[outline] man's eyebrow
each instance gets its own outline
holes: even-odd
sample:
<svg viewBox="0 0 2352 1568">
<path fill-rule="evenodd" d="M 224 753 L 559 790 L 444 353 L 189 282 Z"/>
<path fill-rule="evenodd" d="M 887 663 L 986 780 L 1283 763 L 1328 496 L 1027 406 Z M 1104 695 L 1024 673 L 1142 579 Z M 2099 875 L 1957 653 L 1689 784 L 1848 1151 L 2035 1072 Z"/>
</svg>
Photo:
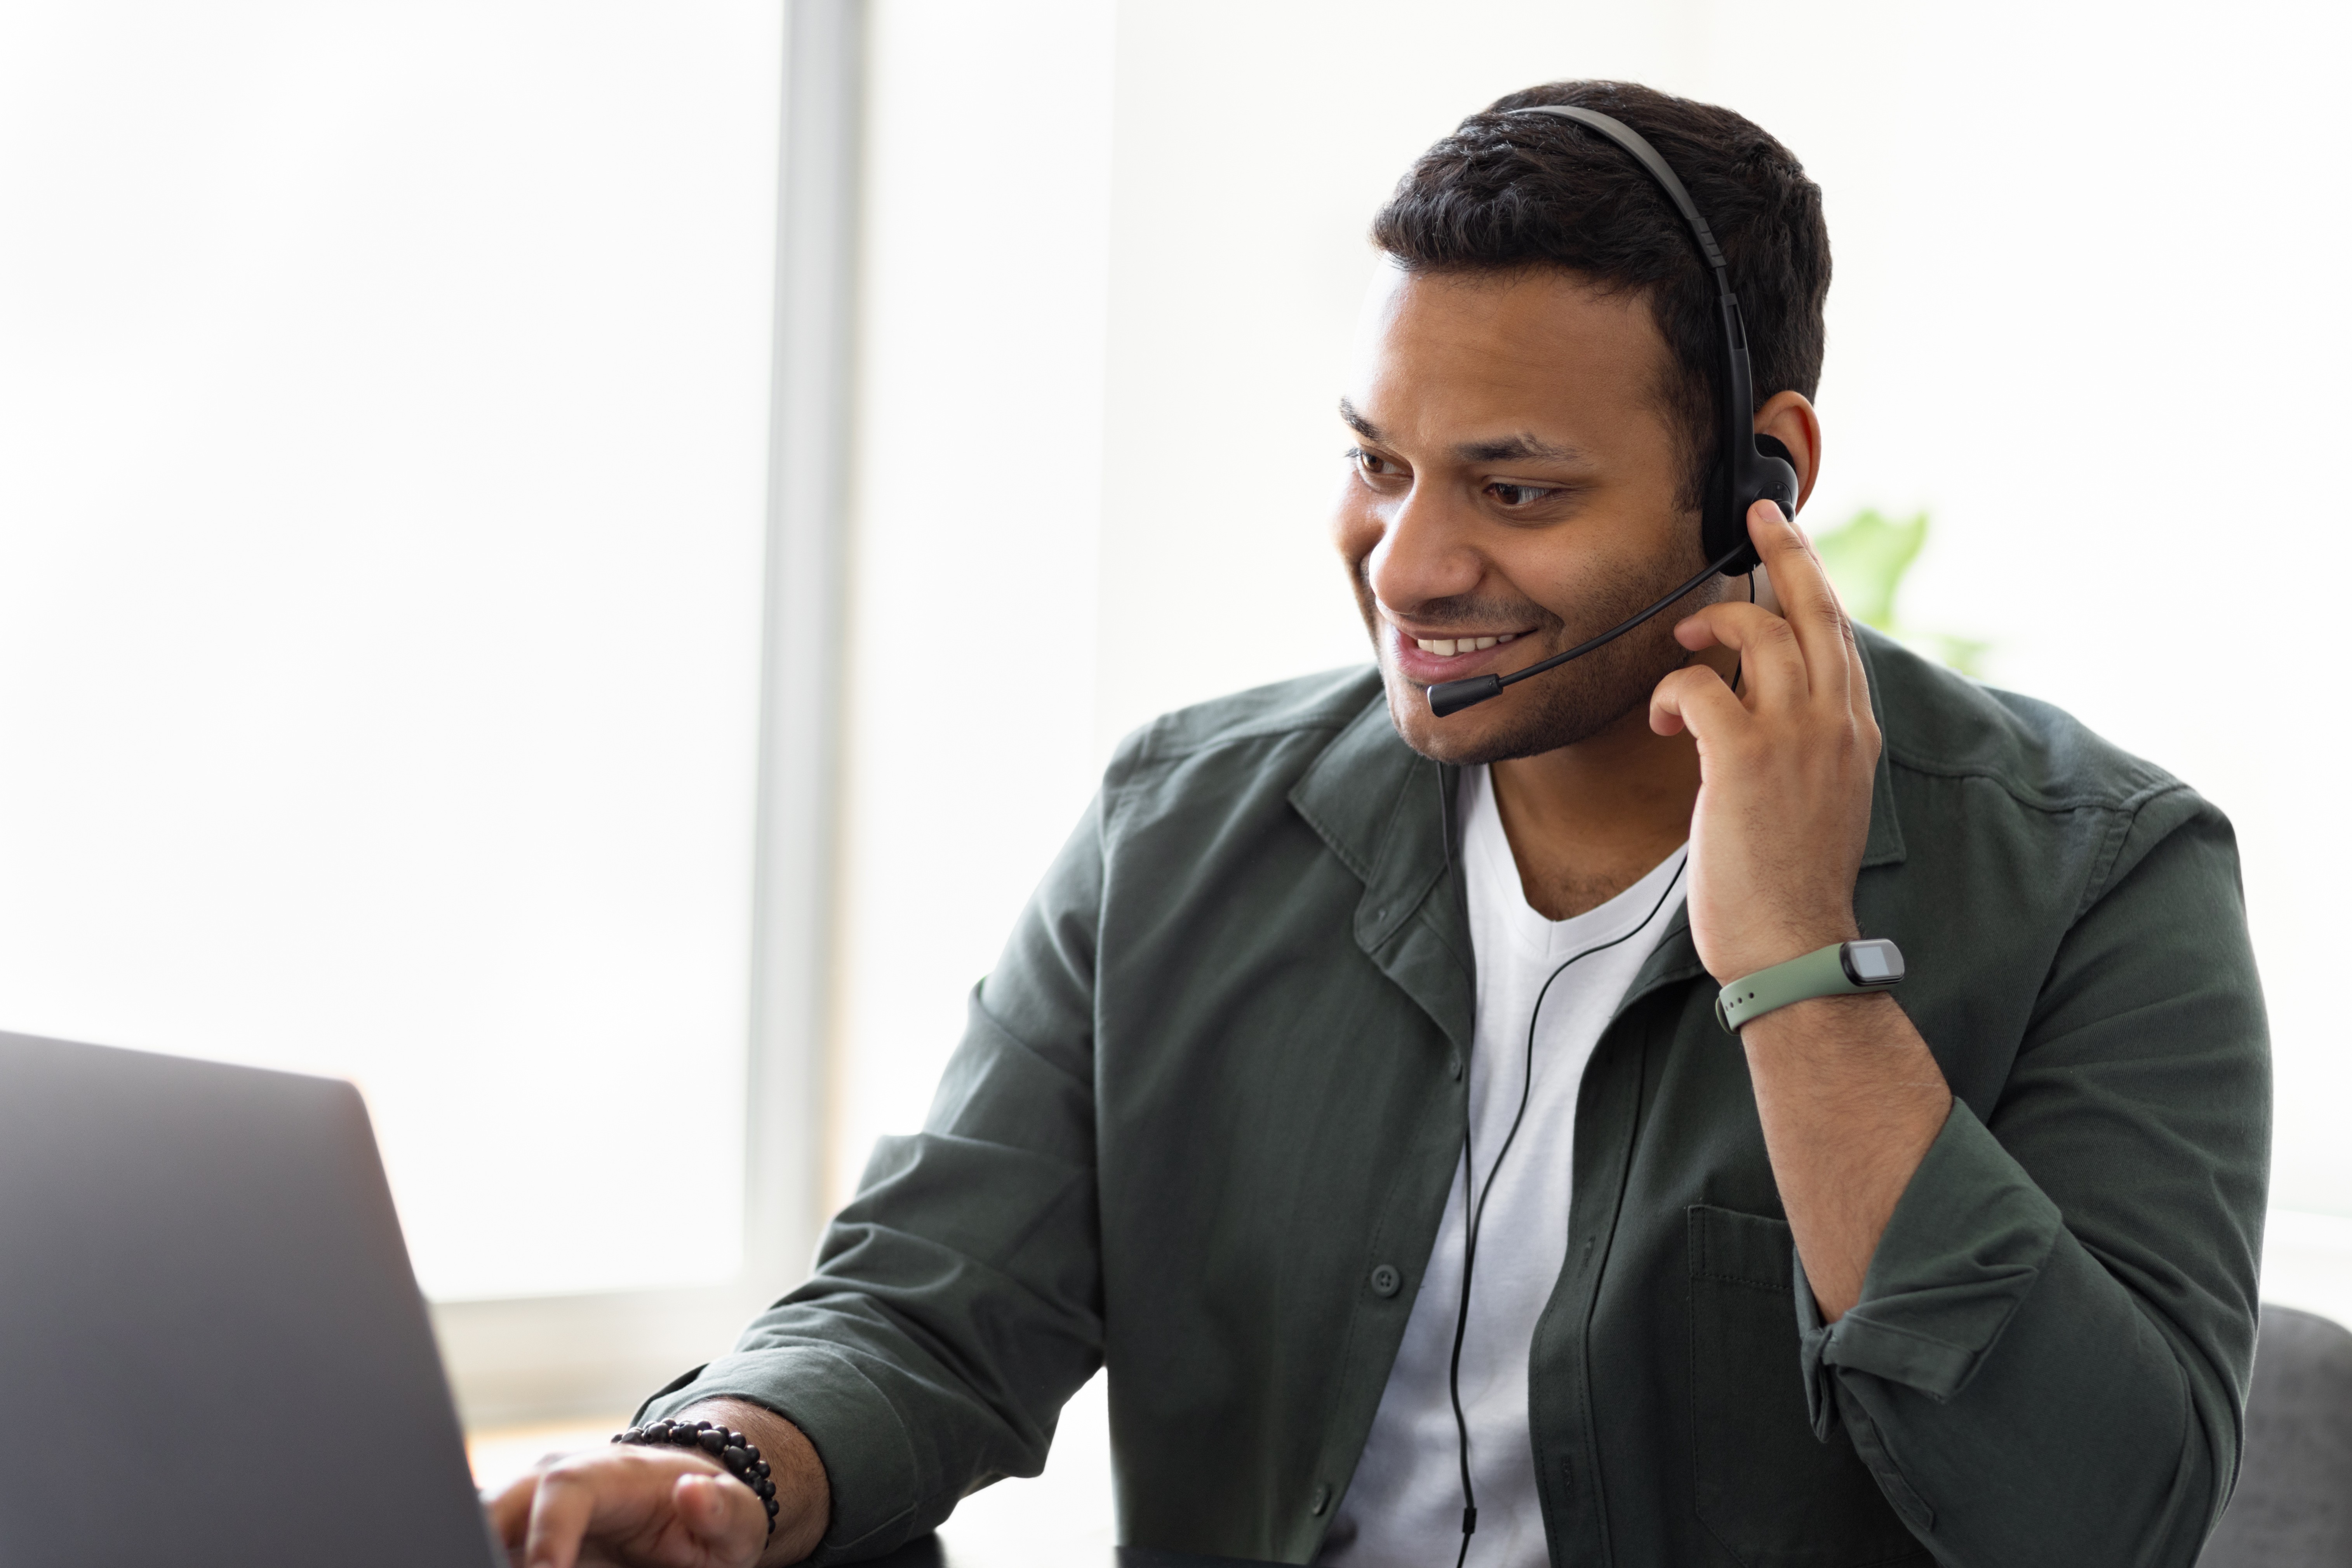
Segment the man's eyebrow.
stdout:
<svg viewBox="0 0 2352 1568">
<path fill-rule="evenodd" d="M 1456 458 L 1468 463 L 1486 463 L 1528 459 L 1574 462 L 1582 461 L 1583 454 L 1576 447 L 1544 442 L 1529 432 L 1507 437 L 1464 444 L 1454 447 Z"/>
<path fill-rule="evenodd" d="M 1456 446 L 1454 454 L 1465 463 L 1487 463 L 1529 459 L 1575 463 L 1583 460 L 1584 455 L 1576 447 L 1542 441 L 1531 433 L 1523 432 L 1514 436 Z M 1381 430 L 1344 396 L 1338 403 L 1339 417 L 1367 441 L 1382 442 Z"/>
</svg>

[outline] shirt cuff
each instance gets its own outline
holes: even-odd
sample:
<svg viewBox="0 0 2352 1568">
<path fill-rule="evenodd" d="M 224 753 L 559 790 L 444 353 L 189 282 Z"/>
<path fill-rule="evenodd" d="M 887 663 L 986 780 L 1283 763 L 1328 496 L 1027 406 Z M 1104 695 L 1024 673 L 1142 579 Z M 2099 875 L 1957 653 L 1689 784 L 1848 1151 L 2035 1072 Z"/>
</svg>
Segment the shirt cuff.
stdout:
<svg viewBox="0 0 2352 1568">
<path fill-rule="evenodd" d="M 1966 1105 L 1956 1099 L 1947 1121 L 1900 1197 L 1868 1267 L 1859 1303 L 1834 1324 L 1824 1324 L 1800 1258 L 1795 1265 L 1794 1291 L 1808 1409 L 1816 1436 L 1825 1440 L 1838 1418 L 1830 1380 L 1836 1369 L 1872 1374 L 1945 1403 L 1966 1386 L 2040 1275 L 2063 1225 L 2059 1210 Z"/>
<path fill-rule="evenodd" d="M 827 1474 L 831 1512 L 827 1532 L 808 1562 L 814 1565 L 871 1555 L 898 1544 L 892 1532 L 907 1530 L 918 1489 L 914 1452 L 895 1408 L 850 1358 L 828 1348 L 801 1345 L 730 1354 L 686 1374 L 647 1400 L 633 1420 L 638 1426 L 668 1417 L 689 1405 L 711 1399 L 732 1398 L 758 1405 L 790 1421 L 809 1439 Z"/>
</svg>

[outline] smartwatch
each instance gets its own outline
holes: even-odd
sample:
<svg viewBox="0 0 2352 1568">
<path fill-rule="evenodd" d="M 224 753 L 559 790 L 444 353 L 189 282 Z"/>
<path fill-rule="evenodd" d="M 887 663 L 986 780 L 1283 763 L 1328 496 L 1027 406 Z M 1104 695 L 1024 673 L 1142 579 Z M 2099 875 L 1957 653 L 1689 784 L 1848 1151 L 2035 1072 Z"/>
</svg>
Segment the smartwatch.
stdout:
<svg viewBox="0 0 2352 1568">
<path fill-rule="evenodd" d="M 1905 962 L 1896 943 L 1881 938 L 1835 943 L 1738 979 L 1722 988 L 1715 1005 L 1717 1019 L 1725 1031 L 1736 1036 L 1744 1024 L 1785 1005 L 1818 997 L 1890 990 L 1905 977 Z"/>
</svg>

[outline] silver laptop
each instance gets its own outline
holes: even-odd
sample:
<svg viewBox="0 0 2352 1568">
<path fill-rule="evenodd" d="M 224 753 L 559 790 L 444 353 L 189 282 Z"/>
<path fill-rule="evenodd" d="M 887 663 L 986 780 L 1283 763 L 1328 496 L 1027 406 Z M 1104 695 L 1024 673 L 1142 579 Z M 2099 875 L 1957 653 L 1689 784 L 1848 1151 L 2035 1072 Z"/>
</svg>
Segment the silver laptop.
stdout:
<svg viewBox="0 0 2352 1568">
<path fill-rule="evenodd" d="M 457 1421 L 360 1097 L 348 1083 L 0 1033 L 0 1568 L 504 1568 L 472 1486 Z"/>
</svg>

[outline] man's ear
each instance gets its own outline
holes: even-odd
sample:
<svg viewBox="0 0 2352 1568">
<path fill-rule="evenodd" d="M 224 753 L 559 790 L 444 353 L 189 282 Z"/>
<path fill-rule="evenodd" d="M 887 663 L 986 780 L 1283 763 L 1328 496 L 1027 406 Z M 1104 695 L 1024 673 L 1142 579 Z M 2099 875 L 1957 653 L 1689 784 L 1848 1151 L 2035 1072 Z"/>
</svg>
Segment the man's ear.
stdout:
<svg viewBox="0 0 2352 1568">
<path fill-rule="evenodd" d="M 1783 391 L 1774 395 L 1757 414 L 1753 428 L 1756 435 L 1771 437 L 1786 447 L 1799 480 L 1798 505 L 1801 511 L 1811 490 L 1818 474 L 1821 455 L 1822 429 L 1816 411 L 1805 396 L 1794 391 Z"/>
</svg>

